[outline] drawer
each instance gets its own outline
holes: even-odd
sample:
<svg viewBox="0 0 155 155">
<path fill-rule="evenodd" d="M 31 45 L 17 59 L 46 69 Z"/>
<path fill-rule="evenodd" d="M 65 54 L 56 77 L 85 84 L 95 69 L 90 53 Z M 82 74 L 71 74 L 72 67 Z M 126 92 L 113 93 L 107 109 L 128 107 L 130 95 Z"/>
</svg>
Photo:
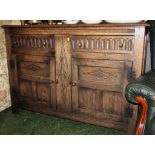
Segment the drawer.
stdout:
<svg viewBox="0 0 155 155">
<path fill-rule="evenodd" d="M 54 49 L 54 35 L 13 35 L 11 38 L 11 47 L 13 48 L 17 48 L 28 49 L 32 50 L 40 48 L 41 49 Z"/>
<path fill-rule="evenodd" d="M 111 51 L 127 51 L 129 52 L 134 50 L 134 36 L 72 36 L 71 43 L 71 45 L 73 52 L 80 51 L 84 50 L 90 52 L 94 52 Z"/>
</svg>

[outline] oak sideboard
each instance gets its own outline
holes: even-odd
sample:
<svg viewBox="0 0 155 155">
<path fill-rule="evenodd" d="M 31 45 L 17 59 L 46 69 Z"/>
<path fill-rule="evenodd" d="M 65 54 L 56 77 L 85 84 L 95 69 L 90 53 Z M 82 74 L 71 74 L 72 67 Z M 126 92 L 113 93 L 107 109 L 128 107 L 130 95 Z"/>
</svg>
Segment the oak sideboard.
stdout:
<svg viewBox="0 0 155 155">
<path fill-rule="evenodd" d="M 136 121 L 136 114 L 131 106 L 125 99 L 124 91 L 127 83 L 144 73 L 147 37 L 149 24 L 104 24 L 94 25 L 79 24 L 75 25 L 47 25 L 13 26 L 2 26 L 5 30 L 7 54 L 9 73 L 10 87 L 13 113 L 14 112 L 21 108 L 33 111 L 43 113 L 83 122 L 126 131 L 128 130 L 131 119 Z"/>
</svg>

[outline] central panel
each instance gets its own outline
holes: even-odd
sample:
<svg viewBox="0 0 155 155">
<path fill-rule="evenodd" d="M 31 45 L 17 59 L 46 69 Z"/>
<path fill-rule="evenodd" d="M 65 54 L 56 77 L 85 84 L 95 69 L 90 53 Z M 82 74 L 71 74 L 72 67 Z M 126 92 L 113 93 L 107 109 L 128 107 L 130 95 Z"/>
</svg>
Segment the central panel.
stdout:
<svg viewBox="0 0 155 155">
<path fill-rule="evenodd" d="M 56 87 L 57 105 L 57 110 L 59 111 L 66 112 L 70 112 L 71 110 L 71 84 L 70 86 L 71 80 L 71 53 L 70 42 L 70 38 L 66 36 L 60 35 L 61 36 L 57 35 L 56 34 L 55 39 L 56 45 L 55 43 L 56 49 L 56 85 L 57 83 Z"/>
</svg>

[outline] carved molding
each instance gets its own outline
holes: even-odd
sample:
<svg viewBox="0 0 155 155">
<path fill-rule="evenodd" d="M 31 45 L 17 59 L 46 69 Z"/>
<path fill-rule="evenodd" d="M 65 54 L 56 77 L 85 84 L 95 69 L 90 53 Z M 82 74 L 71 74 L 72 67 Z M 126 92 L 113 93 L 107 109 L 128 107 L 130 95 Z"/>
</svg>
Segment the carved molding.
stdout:
<svg viewBox="0 0 155 155">
<path fill-rule="evenodd" d="M 122 36 L 113 38 L 107 37 L 103 37 L 105 38 L 97 37 L 73 37 L 72 39 L 71 46 L 72 44 L 72 49 L 81 49 L 98 50 L 120 50 L 129 51 L 133 51 L 134 46 L 134 42 L 133 37 L 129 36 L 130 37 L 121 37 Z"/>
<path fill-rule="evenodd" d="M 44 36 L 46 37 L 28 36 L 15 36 L 13 37 L 12 38 L 12 47 L 15 48 L 54 48 L 54 37 L 49 37 L 51 38 Z"/>
<path fill-rule="evenodd" d="M 89 73 L 89 74 L 94 76 L 100 79 L 100 78 L 109 79 L 117 79 L 117 74 L 116 73 L 106 72 L 102 71 L 104 70 L 98 69 L 100 70 L 96 70 L 93 72 Z"/>
<path fill-rule="evenodd" d="M 41 69 L 42 69 L 42 68 L 34 64 L 29 64 L 25 66 L 24 67 L 24 68 L 32 71 L 37 71 Z"/>
</svg>

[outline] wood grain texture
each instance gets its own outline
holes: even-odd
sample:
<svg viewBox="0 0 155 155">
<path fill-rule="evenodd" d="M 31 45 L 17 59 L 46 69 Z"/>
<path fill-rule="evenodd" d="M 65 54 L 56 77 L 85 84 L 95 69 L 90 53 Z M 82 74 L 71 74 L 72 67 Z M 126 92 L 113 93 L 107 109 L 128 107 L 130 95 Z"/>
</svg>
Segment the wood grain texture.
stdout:
<svg viewBox="0 0 155 155">
<path fill-rule="evenodd" d="M 71 56 L 70 51 L 71 53 L 70 47 L 70 43 L 68 39 L 68 36 L 55 36 L 56 44 L 56 77 L 57 83 L 56 87 L 57 91 L 57 106 L 58 110 L 62 111 L 66 111 L 67 112 L 71 111 L 71 88 L 70 84 L 71 80 Z"/>
<path fill-rule="evenodd" d="M 72 102 L 73 110 L 77 113 L 81 114 L 80 113 L 98 118 L 105 120 L 113 120 L 126 123 L 126 120 L 124 112 L 124 108 L 128 107 L 127 106 L 125 101 L 124 103 L 124 99 L 123 84 L 124 80 L 127 76 L 127 72 L 125 71 L 126 67 L 126 63 L 123 61 L 117 61 L 105 60 L 99 61 L 101 60 L 85 59 L 74 59 L 76 58 L 72 59 L 72 70 L 73 68 L 72 76 L 72 80 L 74 85 L 72 87 Z"/>
<path fill-rule="evenodd" d="M 128 126 L 134 128 L 134 122 L 131 126 L 131 121 L 136 120 L 136 108 L 132 118 L 126 115 L 126 109 L 130 108 L 130 104 L 125 99 L 124 91 L 127 83 L 144 72 L 145 60 L 146 30 L 147 24 L 122 24 L 88 25 L 82 24 L 84 25 L 74 25 L 32 26 L 5 26 L 6 36 L 7 43 L 6 43 L 8 58 L 10 81 L 13 99 L 12 106 L 15 107 L 25 108 L 43 113 L 50 114 L 84 122 L 127 131 Z"/>
</svg>

